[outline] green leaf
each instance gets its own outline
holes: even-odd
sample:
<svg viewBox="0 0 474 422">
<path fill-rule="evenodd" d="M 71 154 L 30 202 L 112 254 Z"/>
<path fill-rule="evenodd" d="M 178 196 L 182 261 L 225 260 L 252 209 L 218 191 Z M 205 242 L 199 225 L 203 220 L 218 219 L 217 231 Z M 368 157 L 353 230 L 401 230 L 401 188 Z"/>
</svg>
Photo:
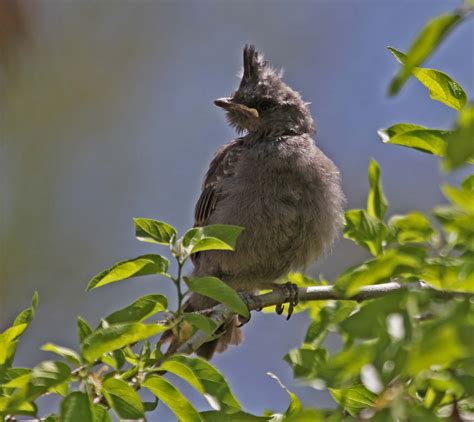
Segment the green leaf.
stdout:
<svg viewBox="0 0 474 422">
<path fill-rule="evenodd" d="M 6 363 L 10 364 L 15 352 L 16 348 L 17 341 L 20 336 L 25 330 L 28 324 L 25 323 L 21 324 L 15 325 L 0 333 L 0 366 Z"/>
<path fill-rule="evenodd" d="M 452 186 L 448 185 L 443 185 L 442 190 L 444 194 L 451 202 L 455 204 L 464 211 L 474 215 L 474 191 L 470 191 L 465 189 L 458 189 Z"/>
<path fill-rule="evenodd" d="M 142 385 L 149 390 L 161 401 L 173 411 L 173 412 L 180 421 L 193 422 L 198 422 L 202 421 L 201 417 L 192 405 L 173 384 L 161 377 L 155 376 L 149 376 Z"/>
<path fill-rule="evenodd" d="M 233 251 L 235 247 L 238 238 L 243 229 L 243 227 L 229 225 L 211 225 L 203 227 L 196 227 L 187 231 L 183 238 L 183 246 L 190 255 L 201 251 L 212 250 L 226 250 Z"/>
<path fill-rule="evenodd" d="M 373 217 L 377 218 L 383 221 L 386 212 L 388 207 L 388 202 L 384 194 L 380 177 L 380 168 L 377 162 L 373 158 L 370 162 L 368 173 L 370 188 L 368 196 L 367 209 L 368 214 Z"/>
<path fill-rule="evenodd" d="M 107 269 L 96 275 L 89 283 L 86 290 L 88 291 L 92 289 L 106 285 L 115 282 L 135 277 L 149 275 L 162 275 L 167 276 L 166 270 L 167 271 L 169 263 L 167 259 L 159 255 L 149 254 L 132 259 L 119 262 Z"/>
<path fill-rule="evenodd" d="M 11 398 L 0 396 L 0 416 L 4 416 L 8 414 L 17 415 L 22 415 L 37 416 L 37 407 L 35 403 L 30 403 L 26 402 L 18 405 L 14 407 L 9 404 Z"/>
<path fill-rule="evenodd" d="M 336 302 L 333 302 L 321 308 L 318 313 L 309 314 L 313 320 L 307 330 L 304 342 L 311 344 L 312 347 L 317 348 L 322 344 L 329 330 L 346 319 L 356 308 L 356 303 L 349 301 L 340 301 Z"/>
<path fill-rule="evenodd" d="M 185 277 L 184 279 L 189 289 L 194 292 L 213 299 L 223 304 L 233 311 L 247 318 L 249 317 L 249 311 L 246 305 L 235 290 L 216 277 L 212 277 Z"/>
<path fill-rule="evenodd" d="M 0 374 L 2 371 L 2 366 L 7 367 L 12 365 L 16 350 L 16 346 L 20 336 L 21 336 L 33 319 L 35 314 L 39 299 L 38 293 L 35 292 L 32 299 L 32 306 L 21 312 L 16 318 L 13 324 L 13 326 L 0 333 Z"/>
<path fill-rule="evenodd" d="M 138 393 L 126 382 L 120 379 L 114 378 L 109 378 L 103 382 L 101 391 L 110 406 L 121 419 L 139 419 L 144 418 L 144 408 Z"/>
<path fill-rule="evenodd" d="M 409 276 L 417 275 L 424 262 L 424 257 L 426 252 L 422 249 L 405 247 L 407 248 L 397 250 L 393 249 L 389 250 L 383 255 L 357 266 L 350 268 L 340 275 L 335 282 L 335 287 L 345 292 L 348 298 L 357 293 L 361 287 L 370 285 L 386 281 L 391 278 L 406 274 Z"/>
<path fill-rule="evenodd" d="M 143 340 L 164 331 L 169 327 L 162 325 L 147 325 L 140 323 L 125 323 L 121 324 L 114 324 L 107 327 L 96 330 L 83 341 L 81 345 L 82 356 L 89 362 L 93 362 L 106 353 Z"/>
<path fill-rule="evenodd" d="M 404 215 L 393 215 L 389 221 L 389 227 L 391 228 L 400 244 L 413 243 L 421 243 L 430 241 L 434 235 L 434 231 L 428 218 L 420 212 L 414 212 Z"/>
<path fill-rule="evenodd" d="M 472 324 L 470 327 L 466 327 L 468 317 L 469 307 L 462 303 L 458 303 L 456 307 L 451 307 L 451 315 L 445 315 L 440 319 L 436 319 L 426 323 L 421 334 L 415 339 L 416 341 L 411 345 L 405 365 L 402 371 L 402 375 L 415 375 L 423 371 L 434 367 L 445 368 L 451 367 L 455 361 L 465 358 L 472 357 Z M 471 344 L 465 344 L 462 338 L 463 327 L 467 328 L 468 340 Z M 462 309 L 467 307 L 467 312 Z"/>
<path fill-rule="evenodd" d="M 432 261 L 423 267 L 422 279 L 435 288 L 442 290 L 456 292 L 474 293 L 474 260 L 465 259 L 467 260 L 460 260 L 443 262 L 443 260 Z"/>
<path fill-rule="evenodd" d="M 393 79 L 389 88 L 389 94 L 393 95 L 397 94 L 411 74 L 414 68 L 420 65 L 425 60 L 447 35 L 461 20 L 464 15 L 460 12 L 453 12 L 438 16 L 427 23 L 410 47 L 407 53 L 404 66 Z"/>
<path fill-rule="evenodd" d="M 447 131 L 434 129 L 428 129 L 420 126 L 404 123 L 397 124 L 387 129 L 379 129 L 378 134 L 383 142 L 402 146 L 419 150 L 423 152 L 443 157 L 447 146 L 446 139 L 451 132 Z"/>
<path fill-rule="evenodd" d="M 98 405 L 94 405 L 94 410 L 95 418 L 94 422 L 113 422 L 112 418 L 108 412 L 103 406 Z"/>
<path fill-rule="evenodd" d="M 340 322 L 340 333 L 351 338 L 364 339 L 364 340 L 381 338 L 386 335 L 387 329 L 387 318 L 389 314 L 399 314 L 405 316 L 405 310 L 408 293 L 405 291 L 396 291 L 379 298 L 364 302 L 355 313 L 354 311 L 346 320 Z"/>
<path fill-rule="evenodd" d="M 176 236 L 177 233 L 174 227 L 164 222 L 150 219 L 142 218 L 134 218 L 136 234 L 137 239 L 141 241 L 166 245 L 170 245 L 172 241 Z"/>
<path fill-rule="evenodd" d="M 91 401 L 89 397 L 86 393 L 76 391 L 71 393 L 61 402 L 60 411 L 60 418 L 61 422 L 94 422 L 96 421 Z"/>
<path fill-rule="evenodd" d="M 298 378 L 313 379 L 319 374 L 320 370 L 325 364 L 327 360 L 327 352 L 324 348 L 314 349 L 305 345 L 301 348 L 291 350 L 283 359 L 288 362 L 293 369 L 293 377 Z"/>
<path fill-rule="evenodd" d="M 78 316 L 77 319 L 77 328 L 78 332 L 79 342 L 82 343 L 84 339 L 90 335 L 93 331 L 92 329 L 86 320 L 80 316 Z"/>
<path fill-rule="evenodd" d="M 268 421 L 272 421 L 273 419 L 263 416 L 258 416 L 243 412 L 239 412 L 231 414 L 226 413 L 221 411 L 204 411 L 199 414 L 204 422 L 223 422 L 221 421 L 230 422 L 253 422 Z M 317 422 L 312 420 L 311 420 L 311 422 Z"/>
<path fill-rule="evenodd" d="M 184 379 L 200 393 L 203 394 L 213 408 L 217 410 L 222 410 L 228 413 L 238 412 L 241 408 L 239 403 L 234 396 L 223 375 L 213 366 L 208 362 L 200 358 L 194 358 L 183 355 L 173 355 L 162 364 L 160 368 L 170 372 Z"/>
<path fill-rule="evenodd" d="M 48 343 L 44 345 L 43 345 L 41 349 L 41 350 L 50 352 L 55 353 L 63 357 L 70 362 L 78 366 L 81 365 L 80 357 L 79 356 L 74 350 L 64 347 L 56 345 L 52 343 Z"/>
<path fill-rule="evenodd" d="M 300 401 L 298 397 L 285 386 L 276 375 L 270 372 L 267 372 L 267 376 L 268 375 L 272 378 L 277 381 L 281 388 L 285 390 L 289 396 L 290 398 L 290 403 L 287 409 L 284 414 L 285 417 L 289 417 L 297 414 L 302 411 L 302 406 Z"/>
<path fill-rule="evenodd" d="M 464 106 L 467 100 L 466 94 L 461 86 L 448 75 L 438 70 L 415 67 L 410 72 L 425 86 L 429 89 L 430 97 L 435 100 L 439 101 L 457 110 L 461 110 Z M 388 47 L 389 50 L 402 65 L 406 64 L 406 55 L 394 48 Z"/>
<path fill-rule="evenodd" d="M 355 416 L 363 409 L 372 407 L 377 397 L 378 396 L 370 391 L 361 384 L 339 389 L 328 388 L 334 400 L 353 416 Z"/>
<path fill-rule="evenodd" d="M 16 368 L 4 368 L 4 369 L 0 374 L 0 387 L 5 387 L 7 385 L 19 378 L 26 375 L 26 379 L 28 379 L 28 375 L 31 373 L 31 369 L 27 368 L 24 368 L 18 367 Z M 16 386 L 13 388 L 17 388 Z"/>
<path fill-rule="evenodd" d="M 205 332 L 206 334 L 211 335 L 215 332 L 218 327 L 216 323 L 211 319 L 201 314 L 193 313 L 184 313 L 183 319 L 198 329 Z"/>
<path fill-rule="evenodd" d="M 388 232 L 387 228 L 383 222 L 376 218 L 368 214 L 365 210 L 357 209 L 346 211 L 345 217 L 344 237 L 352 240 L 357 244 L 367 249 L 372 255 L 377 256 L 383 251 L 383 243 L 387 236 Z"/>
<path fill-rule="evenodd" d="M 460 112 L 459 115 L 457 124 L 454 130 L 447 139 L 446 156 L 444 163 L 443 162 L 445 169 L 450 170 L 456 169 L 466 162 L 473 164 L 474 160 L 474 104 L 471 104 Z"/>
<path fill-rule="evenodd" d="M 50 361 L 45 361 L 36 366 L 27 377 L 22 383 L 21 387 L 16 390 L 14 395 L 9 400 L 8 406 L 14 408 L 26 402 L 32 402 L 51 389 L 61 384 L 69 379 L 71 372 L 69 366 L 62 362 Z"/>
<path fill-rule="evenodd" d="M 330 417 L 320 410 L 316 409 L 306 408 L 300 412 L 284 419 L 284 422 L 338 422 L 341 420 L 336 412 L 334 418 Z"/>
<path fill-rule="evenodd" d="M 23 311 L 19 314 L 15 320 L 13 325 L 27 324 L 28 325 L 33 319 L 35 315 L 38 303 L 39 303 L 39 297 L 38 292 L 35 292 L 32 298 L 32 306 L 29 308 Z"/>
<path fill-rule="evenodd" d="M 474 173 L 469 175 L 462 181 L 461 187 L 465 190 L 469 191 L 474 192 Z"/>
<path fill-rule="evenodd" d="M 165 311 L 167 307 L 167 299 L 165 296 L 157 294 L 152 294 L 141 297 L 130 305 L 109 315 L 104 319 L 110 324 L 133 322 L 140 322 L 159 312 Z"/>
</svg>

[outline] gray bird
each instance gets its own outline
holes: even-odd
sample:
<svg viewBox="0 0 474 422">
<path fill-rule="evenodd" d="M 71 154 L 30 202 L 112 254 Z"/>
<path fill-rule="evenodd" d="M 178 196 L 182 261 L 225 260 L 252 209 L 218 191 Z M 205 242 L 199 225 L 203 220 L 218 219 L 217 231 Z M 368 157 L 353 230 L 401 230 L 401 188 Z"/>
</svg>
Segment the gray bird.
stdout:
<svg viewBox="0 0 474 422">
<path fill-rule="evenodd" d="M 229 124 L 242 136 L 224 145 L 218 150 L 207 171 L 200 196 L 195 208 L 195 227 L 216 224 L 228 224 L 241 226 L 245 228 L 238 240 L 235 251 L 209 251 L 199 253 L 195 258 L 193 276 L 216 276 L 238 291 L 253 293 L 261 289 L 271 289 L 283 281 L 290 271 L 303 271 L 316 260 L 330 250 L 342 224 L 344 196 L 341 189 L 339 171 L 332 161 L 316 146 L 311 136 L 315 131 L 315 125 L 308 106 L 297 92 L 284 83 L 280 76 L 251 45 L 245 47 L 243 53 L 243 73 L 239 87 L 230 97 L 216 100 L 215 104 L 225 110 Z M 218 338 L 201 346 L 197 353 L 209 359 L 215 351 L 222 352 L 231 344 L 239 344 L 243 338 L 235 319 L 228 323 L 223 334 Z M 211 299 L 193 293 L 186 305 L 185 311 L 203 310 L 214 305 Z"/>
</svg>

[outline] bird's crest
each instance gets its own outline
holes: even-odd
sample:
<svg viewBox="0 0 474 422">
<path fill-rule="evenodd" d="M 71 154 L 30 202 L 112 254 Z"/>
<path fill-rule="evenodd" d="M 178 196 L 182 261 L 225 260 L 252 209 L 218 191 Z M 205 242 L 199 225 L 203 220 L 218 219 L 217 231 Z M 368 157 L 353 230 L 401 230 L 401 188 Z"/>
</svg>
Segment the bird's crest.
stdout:
<svg viewBox="0 0 474 422">
<path fill-rule="evenodd" d="M 262 55 L 256 51 L 254 45 L 245 45 L 243 52 L 243 72 L 241 84 L 245 84 L 251 81 L 255 81 L 259 78 L 262 71 L 267 64 Z"/>
</svg>

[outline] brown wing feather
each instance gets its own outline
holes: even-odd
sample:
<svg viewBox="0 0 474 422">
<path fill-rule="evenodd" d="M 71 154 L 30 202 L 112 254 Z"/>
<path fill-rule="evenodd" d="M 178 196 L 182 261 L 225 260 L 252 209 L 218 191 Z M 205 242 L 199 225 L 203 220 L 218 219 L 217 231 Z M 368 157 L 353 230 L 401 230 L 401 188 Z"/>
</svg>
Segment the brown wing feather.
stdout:
<svg viewBox="0 0 474 422">
<path fill-rule="evenodd" d="M 242 139 L 237 139 L 219 149 L 211 163 L 206 175 L 203 185 L 201 194 L 196 204 L 194 216 L 195 220 L 194 225 L 196 227 L 205 226 L 211 214 L 218 205 L 220 190 L 220 182 L 225 178 L 233 176 L 235 171 L 235 165 L 242 150 Z"/>
</svg>

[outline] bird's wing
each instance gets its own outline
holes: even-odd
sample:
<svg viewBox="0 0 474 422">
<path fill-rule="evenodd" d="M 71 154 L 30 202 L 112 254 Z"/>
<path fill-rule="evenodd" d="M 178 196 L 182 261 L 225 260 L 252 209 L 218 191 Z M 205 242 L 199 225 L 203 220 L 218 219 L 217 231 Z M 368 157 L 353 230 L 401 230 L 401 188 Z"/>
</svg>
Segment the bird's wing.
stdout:
<svg viewBox="0 0 474 422">
<path fill-rule="evenodd" d="M 218 205 L 220 194 L 221 196 L 221 182 L 225 179 L 234 176 L 236 164 L 243 149 L 243 142 L 240 138 L 225 145 L 218 150 L 209 167 L 204 180 L 201 194 L 196 204 L 194 218 L 195 216 L 194 227 L 198 227 L 205 226 L 208 222 L 209 218 Z"/>
</svg>

